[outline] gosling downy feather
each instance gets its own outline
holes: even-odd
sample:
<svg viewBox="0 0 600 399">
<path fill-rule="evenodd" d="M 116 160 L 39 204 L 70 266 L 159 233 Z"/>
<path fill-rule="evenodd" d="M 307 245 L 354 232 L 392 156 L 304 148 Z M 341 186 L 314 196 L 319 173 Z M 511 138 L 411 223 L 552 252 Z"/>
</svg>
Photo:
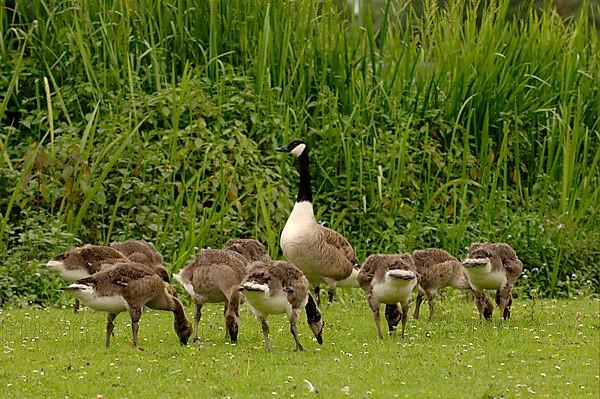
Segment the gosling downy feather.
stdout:
<svg viewBox="0 0 600 399">
<path fill-rule="evenodd" d="M 138 346 L 138 336 L 139 322 L 144 306 L 154 309 L 171 311 L 174 315 L 174 329 L 181 343 L 185 345 L 192 331 L 191 326 L 187 319 L 181 302 L 171 294 L 170 287 L 159 276 L 146 266 L 138 263 L 128 261 L 121 263 L 116 263 L 112 267 L 98 272 L 89 277 L 77 280 L 63 290 L 73 295 L 86 305 L 96 310 L 108 312 L 105 346 L 109 347 L 112 333 L 114 326 L 113 322 L 118 314 L 125 311 L 129 312 L 132 322 L 133 345 Z"/>
<path fill-rule="evenodd" d="M 225 303 L 225 317 L 226 337 L 230 338 L 232 343 L 236 343 L 239 327 L 239 307 L 242 297 L 239 291 L 239 286 L 247 272 L 247 259 L 238 253 L 230 250 L 212 249 L 203 249 L 190 263 L 177 274 L 173 275 L 174 279 L 183 285 L 194 301 L 195 305 L 194 330 L 193 342 L 200 342 L 198 329 L 202 308 L 205 303 Z"/>
<path fill-rule="evenodd" d="M 322 332 L 324 324 L 321 313 L 309 291 L 309 282 L 301 271 L 289 262 L 281 261 L 259 261 L 251 264 L 247 275 L 240 286 L 240 290 L 244 293 L 248 303 L 256 316 L 260 320 L 267 350 L 272 351 L 269 338 L 269 329 L 266 319 L 268 315 L 286 313 L 290 324 L 290 330 L 296 343 L 296 350 L 304 350 L 299 340 L 296 325 L 299 314 L 304 307 L 306 311 L 308 324 L 318 343 L 322 344 Z"/>
<path fill-rule="evenodd" d="M 380 304 L 386 304 L 386 310 L 385 315 L 388 322 L 390 333 L 395 330 L 396 325 L 401 319 L 402 323 L 402 337 L 404 337 L 406 323 L 412 292 L 417 285 L 418 275 L 411 254 L 378 254 L 369 256 L 365 261 L 358 275 L 358 283 L 365 293 L 369 305 L 372 311 L 379 338 L 383 339 L 380 324 Z"/>
</svg>

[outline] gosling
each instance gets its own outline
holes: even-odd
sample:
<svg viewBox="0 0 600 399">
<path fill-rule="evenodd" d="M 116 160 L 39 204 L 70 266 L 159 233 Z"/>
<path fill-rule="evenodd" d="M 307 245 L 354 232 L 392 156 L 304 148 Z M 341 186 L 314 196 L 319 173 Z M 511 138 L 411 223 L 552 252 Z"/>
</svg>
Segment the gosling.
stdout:
<svg viewBox="0 0 600 399">
<path fill-rule="evenodd" d="M 372 311 L 379 339 L 383 339 L 380 323 L 380 304 L 386 304 L 385 316 L 387 320 L 390 333 L 394 331 L 398 322 L 402 320 L 402 329 L 401 336 L 404 337 L 407 318 L 412 293 L 417 284 L 418 274 L 412 256 L 408 254 L 378 254 L 369 256 L 363 264 L 357 278 L 359 284 L 365 293 L 369 306 Z"/>
<path fill-rule="evenodd" d="M 191 296 L 195 304 L 194 329 L 193 343 L 199 343 L 199 324 L 202 312 L 202 308 L 205 303 L 225 303 L 225 317 L 226 337 L 233 343 L 237 343 L 240 319 L 239 314 L 239 307 L 242 297 L 239 291 L 239 286 L 246 274 L 247 259 L 238 253 L 230 250 L 212 249 L 203 249 L 195 259 L 173 276 L 175 280 L 182 284 L 185 289 Z"/>
<path fill-rule="evenodd" d="M 448 286 L 459 289 L 471 289 L 463 267 L 461 262 L 444 250 L 435 248 L 419 250 L 413 251 L 412 255 L 416 269 L 419 275 L 418 286 L 418 291 L 413 318 L 418 319 L 421 304 L 425 296 L 427 296 L 429 308 L 429 319 L 433 318 L 434 310 L 434 300 L 437 290 Z"/>
<path fill-rule="evenodd" d="M 182 345 L 186 345 L 192 331 L 191 326 L 185 315 L 184 309 L 180 301 L 170 293 L 170 288 L 159 276 L 146 266 L 135 262 L 124 262 L 115 264 L 109 268 L 98 272 L 89 277 L 77 280 L 63 290 L 78 298 L 84 304 L 96 310 L 108 312 L 105 345 L 109 349 L 111 336 L 114 328 L 114 320 L 118 314 L 125 311 L 129 312 L 132 323 L 133 346 L 138 347 L 139 320 L 145 306 L 152 309 L 170 311 L 174 313 L 174 329 Z"/>
<path fill-rule="evenodd" d="M 321 313 L 309 291 L 309 282 L 302 271 L 289 262 L 281 261 L 268 262 L 260 261 L 251 264 L 248 274 L 240 286 L 253 312 L 260 321 L 267 351 L 272 351 L 269 336 L 269 327 L 266 320 L 268 315 L 286 313 L 290 324 L 290 331 L 296 343 L 295 351 L 304 350 L 297 333 L 297 320 L 302 309 L 306 309 L 307 322 L 319 345 L 323 344 L 322 333 L 324 323 Z"/>
<path fill-rule="evenodd" d="M 509 319 L 512 302 L 512 289 L 523 269 L 523 264 L 511 246 L 505 243 L 475 243 L 470 246 L 468 257 L 462 262 L 470 285 L 475 292 L 477 308 L 480 316 L 488 320 L 492 319 L 493 306 L 490 300 L 485 294 L 485 290 L 496 290 L 496 302 L 504 320 Z"/>
</svg>

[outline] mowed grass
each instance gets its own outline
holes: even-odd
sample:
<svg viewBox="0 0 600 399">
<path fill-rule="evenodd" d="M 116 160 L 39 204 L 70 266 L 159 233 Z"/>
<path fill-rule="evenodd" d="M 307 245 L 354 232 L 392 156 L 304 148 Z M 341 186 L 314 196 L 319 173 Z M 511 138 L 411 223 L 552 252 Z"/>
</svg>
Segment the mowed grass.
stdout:
<svg viewBox="0 0 600 399">
<path fill-rule="evenodd" d="M 2 357 L 0 372 L 0 397 L 148 397 L 319 397 L 485 397 L 599 397 L 599 302 L 592 299 L 515 301 L 512 319 L 506 323 L 499 322 L 497 311 L 493 322 L 480 322 L 473 303 L 461 295 L 450 294 L 438 303 L 437 314 L 431 322 L 410 320 L 405 339 L 395 335 L 378 342 L 370 311 L 358 291 L 343 291 L 337 303 L 321 306 L 326 320 L 325 341 L 321 348 L 313 339 L 303 317 L 299 331 L 307 352 L 292 352 L 293 342 L 285 315 L 269 317 L 274 353 L 265 352 L 259 324 L 244 304 L 241 313 L 242 320 L 238 345 L 225 343 L 221 305 L 206 305 L 201 325 L 201 345 L 180 346 L 171 326 L 172 320 L 170 313 L 147 311 L 140 321 L 140 344 L 143 350 L 132 348 L 129 316 L 125 314 L 118 316 L 112 348 L 104 348 L 105 314 L 87 309 L 76 315 L 69 309 L 0 309 Z M 190 318 L 194 310 L 187 308 Z"/>
</svg>

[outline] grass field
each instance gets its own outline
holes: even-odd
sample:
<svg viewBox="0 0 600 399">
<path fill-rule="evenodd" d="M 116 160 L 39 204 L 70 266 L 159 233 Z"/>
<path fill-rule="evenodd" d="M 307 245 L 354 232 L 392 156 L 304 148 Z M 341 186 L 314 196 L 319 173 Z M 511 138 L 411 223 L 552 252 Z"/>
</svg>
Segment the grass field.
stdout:
<svg viewBox="0 0 600 399">
<path fill-rule="evenodd" d="M 512 320 L 504 324 L 498 321 L 497 308 L 493 323 L 480 322 L 473 303 L 451 293 L 444 301 L 439 301 L 436 315 L 432 321 L 410 321 L 405 339 L 395 336 L 378 341 L 370 312 L 358 292 L 347 291 L 340 294 L 340 301 L 322 307 L 326 323 L 322 348 L 313 340 L 303 316 L 300 338 L 309 351 L 292 352 L 293 342 L 284 316 L 270 318 L 273 353 L 265 351 L 259 324 L 252 316 L 247 306 L 243 306 L 239 342 L 235 347 L 224 341 L 221 305 L 206 305 L 201 324 L 202 344 L 180 347 L 171 327 L 171 314 L 148 311 L 140 321 L 140 350 L 132 348 L 129 317 L 123 314 L 117 319 L 113 346 L 108 350 L 103 347 L 105 314 L 86 309 L 77 315 L 68 309 L 0 309 L 0 340 L 2 347 L 0 374 L 0 398 L 30 397 L 109 398 L 157 397 L 345 397 L 391 397 L 498 398 L 502 397 L 597 398 L 600 393 L 599 302 L 592 299 L 515 301 Z"/>
</svg>

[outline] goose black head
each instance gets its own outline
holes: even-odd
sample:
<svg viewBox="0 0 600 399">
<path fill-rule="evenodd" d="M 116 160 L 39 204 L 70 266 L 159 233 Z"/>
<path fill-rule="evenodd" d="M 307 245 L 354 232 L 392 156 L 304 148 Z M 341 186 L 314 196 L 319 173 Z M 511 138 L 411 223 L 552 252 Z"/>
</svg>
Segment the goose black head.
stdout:
<svg viewBox="0 0 600 399">
<path fill-rule="evenodd" d="M 281 152 L 287 152 L 297 157 L 308 151 L 308 146 L 304 141 L 300 140 L 294 140 L 282 147 L 276 149 L 276 151 Z"/>
</svg>

